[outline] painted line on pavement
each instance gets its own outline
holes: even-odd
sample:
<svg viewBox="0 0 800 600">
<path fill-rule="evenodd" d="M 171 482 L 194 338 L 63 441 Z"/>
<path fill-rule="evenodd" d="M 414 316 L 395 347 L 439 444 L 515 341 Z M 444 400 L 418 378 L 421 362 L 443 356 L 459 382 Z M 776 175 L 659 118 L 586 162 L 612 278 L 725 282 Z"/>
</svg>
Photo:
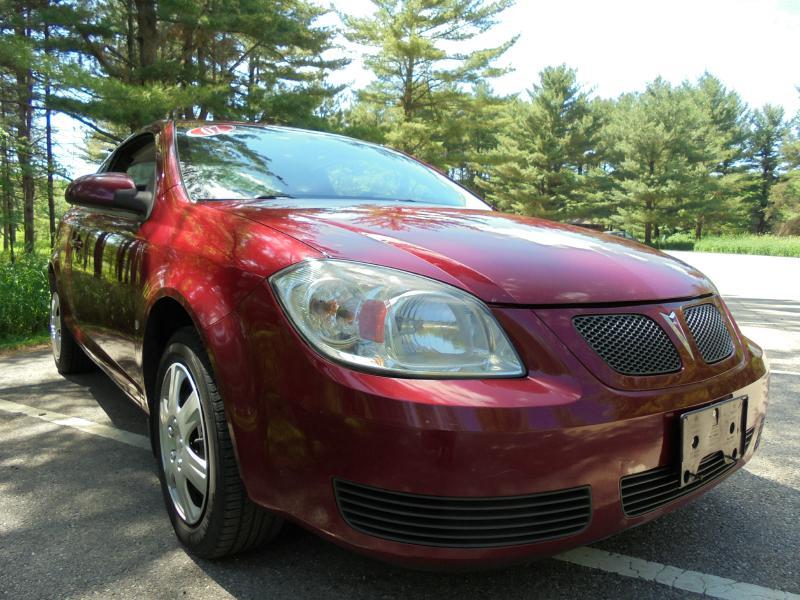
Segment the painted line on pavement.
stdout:
<svg viewBox="0 0 800 600">
<path fill-rule="evenodd" d="M 765 600 L 800 600 L 800 595 L 688 570 L 589 547 L 582 547 L 554 556 L 557 560 L 624 576 L 657 583 L 679 590 L 701 594 L 714 598 L 729 600 L 739 600 L 757 598 Z"/>
<path fill-rule="evenodd" d="M 741 326 L 745 326 L 757 328 L 760 327 L 762 328 L 767 327 L 773 328 L 774 327 L 782 327 L 786 326 L 789 322 L 777 322 L 755 321 L 744 321 L 740 319 L 736 319 L 736 323 Z"/>
<path fill-rule="evenodd" d="M 84 432 L 120 442 L 135 447 L 149 450 L 151 446 L 148 437 L 123 430 L 112 426 L 100 424 L 89 420 L 39 408 L 0 399 L 0 410 L 10 413 L 21 414 L 58 425 L 73 428 Z"/>
<path fill-rule="evenodd" d="M 756 597 L 765 600 L 800 600 L 800 595 L 719 577 L 588 547 L 583 547 L 555 556 L 557 560 L 606 572 L 657 583 L 679 590 L 699 593 L 726 600 L 739 600 Z M 150 449 L 149 439 L 145 436 L 125 431 L 115 427 L 96 423 L 86 419 L 0 399 L 0 410 L 10 413 L 19 414 L 120 442 L 137 448 Z"/>
<path fill-rule="evenodd" d="M 800 372 L 789 371 L 779 370 L 773 370 L 775 369 L 771 370 L 770 371 L 771 374 L 790 375 L 800 376 Z"/>
</svg>

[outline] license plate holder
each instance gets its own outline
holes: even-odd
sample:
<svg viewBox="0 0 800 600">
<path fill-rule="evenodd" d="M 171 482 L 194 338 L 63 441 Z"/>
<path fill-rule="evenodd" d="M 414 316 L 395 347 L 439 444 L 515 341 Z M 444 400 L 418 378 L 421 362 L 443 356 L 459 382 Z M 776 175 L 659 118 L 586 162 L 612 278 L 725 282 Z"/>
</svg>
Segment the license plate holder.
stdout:
<svg viewBox="0 0 800 600">
<path fill-rule="evenodd" d="M 680 488 L 702 479 L 699 473 L 699 466 L 703 458 L 713 453 L 722 451 L 726 465 L 735 462 L 741 458 L 743 449 L 746 395 L 714 403 L 709 406 L 684 413 L 680 416 L 681 439 L 681 455 Z"/>
</svg>

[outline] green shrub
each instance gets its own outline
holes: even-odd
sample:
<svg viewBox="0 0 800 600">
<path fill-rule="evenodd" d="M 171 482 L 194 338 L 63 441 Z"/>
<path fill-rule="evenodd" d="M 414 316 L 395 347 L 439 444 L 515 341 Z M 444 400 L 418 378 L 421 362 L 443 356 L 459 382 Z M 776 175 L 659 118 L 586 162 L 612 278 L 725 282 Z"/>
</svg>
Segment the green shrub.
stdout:
<svg viewBox="0 0 800 600">
<path fill-rule="evenodd" d="M 47 260 L 44 256 L 30 255 L 22 255 L 14 264 L 6 259 L 0 259 L 0 340 L 40 335 L 47 330 L 49 315 L 49 284 L 47 274 Z"/>
<path fill-rule="evenodd" d="M 655 246 L 660 249 L 679 250 L 691 250 L 695 249 L 695 242 L 694 235 L 688 232 L 682 232 L 680 233 L 675 233 L 667 237 L 662 238 L 656 241 Z"/>
<path fill-rule="evenodd" d="M 730 235 L 704 238 L 695 243 L 694 250 L 701 252 L 710 252 L 778 256 L 800 257 L 800 236 L 750 235 Z"/>
</svg>

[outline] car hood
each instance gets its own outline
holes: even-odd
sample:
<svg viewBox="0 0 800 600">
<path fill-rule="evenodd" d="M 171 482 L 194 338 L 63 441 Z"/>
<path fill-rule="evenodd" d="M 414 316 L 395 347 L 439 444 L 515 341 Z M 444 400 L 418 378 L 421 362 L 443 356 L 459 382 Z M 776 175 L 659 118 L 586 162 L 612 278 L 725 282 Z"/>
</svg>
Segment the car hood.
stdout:
<svg viewBox="0 0 800 600">
<path fill-rule="evenodd" d="M 645 246 L 601 233 L 538 219 L 508 215 L 497 212 L 398 205 L 330 206 L 279 205 L 274 201 L 257 202 L 225 202 L 217 206 L 294 237 L 329 257 L 388 266 L 434 278 L 463 288 L 489 303 L 532 305 L 578 304 L 660 301 L 700 296 L 714 291 L 713 285 L 702 273 L 682 262 Z"/>
</svg>

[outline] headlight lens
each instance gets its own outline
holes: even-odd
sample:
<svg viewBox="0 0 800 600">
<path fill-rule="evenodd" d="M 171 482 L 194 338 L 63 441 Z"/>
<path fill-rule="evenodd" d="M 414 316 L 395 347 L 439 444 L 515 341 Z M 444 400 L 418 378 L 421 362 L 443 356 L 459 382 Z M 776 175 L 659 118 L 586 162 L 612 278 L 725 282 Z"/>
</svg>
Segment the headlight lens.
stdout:
<svg viewBox="0 0 800 600">
<path fill-rule="evenodd" d="M 485 304 L 466 292 L 434 280 L 389 268 L 336 260 L 315 260 L 296 264 L 272 276 L 270 282 L 290 320 L 310 344 L 322 354 L 345 363 L 391 374 L 420 377 L 451 377 L 472 378 L 521 376 L 526 371 L 507 337 Z"/>
</svg>

